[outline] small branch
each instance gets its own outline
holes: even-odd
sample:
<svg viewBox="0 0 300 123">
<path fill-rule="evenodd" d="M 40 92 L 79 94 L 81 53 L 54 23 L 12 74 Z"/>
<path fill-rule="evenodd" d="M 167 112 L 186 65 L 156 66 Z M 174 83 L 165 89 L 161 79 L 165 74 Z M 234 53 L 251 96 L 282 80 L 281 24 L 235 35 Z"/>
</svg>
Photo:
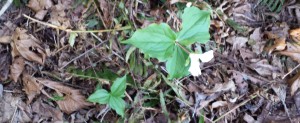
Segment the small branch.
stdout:
<svg viewBox="0 0 300 123">
<path fill-rule="evenodd" d="M 230 113 L 234 111 L 238 108 L 244 105 L 248 102 L 257 97 L 259 92 L 260 91 L 257 91 L 253 94 L 249 96 L 251 97 L 246 100 L 240 103 L 233 108 L 229 111 L 224 114 L 212 122 L 215 123 L 223 118 Z"/>
<path fill-rule="evenodd" d="M 83 53 L 76 57 L 71 60 L 63 66 L 60 68 L 58 69 L 61 70 L 67 66 L 74 61 L 80 58 L 93 50 L 97 47 L 101 46 L 102 45 L 108 41 L 105 41 L 101 43 L 96 45 L 96 46 Z"/>
<path fill-rule="evenodd" d="M 286 75 L 287 76 L 297 69 L 300 65 L 299 63 L 296 67 L 295 67 L 281 78 L 284 79 L 285 79 Z"/>
<path fill-rule="evenodd" d="M 97 30 L 73 30 L 64 28 L 60 26 L 58 26 L 48 23 L 40 21 L 31 17 L 27 15 L 23 14 L 24 17 L 33 21 L 49 27 L 61 30 L 68 32 L 81 33 L 100 33 L 107 32 L 118 31 L 130 29 L 132 28 L 129 26 L 122 27 L 117 29 L 113 29 Z"/>
<path fill-rule="evenodd" d="M 1 8 L 0 13 L 0 18 L 1 16 L 8 8 L 11 4 L 12 4 L 13 0 L 7 0 L 4 6 Z M 0 0 L 0 1 L 1 1 L 2 0 Z"/>
</svg>

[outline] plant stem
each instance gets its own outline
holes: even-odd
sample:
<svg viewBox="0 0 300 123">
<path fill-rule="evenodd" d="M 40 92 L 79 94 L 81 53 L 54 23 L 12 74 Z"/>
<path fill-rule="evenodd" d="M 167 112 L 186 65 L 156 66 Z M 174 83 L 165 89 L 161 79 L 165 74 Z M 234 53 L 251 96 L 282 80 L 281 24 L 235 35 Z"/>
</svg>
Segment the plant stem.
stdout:
<svg viewBox="0 0 300 123">
<path fill-rule="evenodd" d="M 186 49 L 186 48 L 176 41 L 175 40 L 175 44 L 176 44 L 187 53 L 190 54 L 192 53 Z"/>
<path fill-rule="evenodd" d="M 60 26 L 58 26 L 48 23 L 40 21 L 31 17 L 27 15 L 23 14 L 24 17 L 33 21 L 49 27 L 61 30 L 68 32 L 81 33 L 97 33 L 95 32 L 101 33 L 106 32 L 117 31 L 131 29 L 131 27 L 129 26 L 122 27 L 117 29 L 113 29 L 97 30 L 73 30 L 64 28 Z"/>
</svg>

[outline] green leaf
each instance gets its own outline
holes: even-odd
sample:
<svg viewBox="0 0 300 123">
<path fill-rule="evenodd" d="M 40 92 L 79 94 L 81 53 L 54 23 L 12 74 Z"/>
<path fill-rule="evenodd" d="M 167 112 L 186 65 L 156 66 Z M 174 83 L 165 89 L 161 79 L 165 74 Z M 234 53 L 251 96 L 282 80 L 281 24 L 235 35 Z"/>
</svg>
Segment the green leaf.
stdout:
<svg viewBox="0 0 300 123">
<path fill-rule="evenodd" d="M 176 46 L 173 52 L 172 58 L 168 59 L 167 63 L 166 64 L 166 68 L 169 74 L 169 77 L 167 77 L 171 79 L 176 78 L 180 78 L 185 76 L 189 74 L 188 69 L 190 67 L 185 65 L 185 64 L 188 57 L 188 54 L 178 46 Z"/>
<path fill-rule="evenodd" d="M 120 97 L 124 95 L 126 87 L 126 75 L 121 78 L 118 78 L 116 79 L 111 87 L 111 95 L 115 97 Z"/>
<path fill-rule="evenodd" d="M 184 13 L 182 16 L 182 29 L 179 33 L 177 38 L 176 41 L 179 41 L 181 44 L 186 46 L 192 44 L 196 42 L 205 43 L 209 40 L 210 36 L 209 32 L 210 22 L 210 11 L 201 10 L 196 7 L 187 7 L 186 9 L 185 7 Z"/>
<path fill-rule="evenodd" d="M 87 27 L 91 28 L 95 27 L 98 23 L 99 22 L 95 19 L 90 19 L 92 20 L 87 20 L 87 25 L 86 23 Z"/>
<path fill-rule="evenodd" d="M 70 33 L 69 42 L 70 46 L 73 47 L 75 42 L 75 40 L 78 35 L 77 33 L 73 32 Z"/>
<path fill-rule="evenodd" d="M 118 97 L 115 97 L 111 96 L 109 100 L 109 106 L 117 112 L 117 114 L 122 115 L 120 116 L 124 117 L 125 106 L 125 102 L 122 98 Z"/>
<path fill-rule="evenodd" d="M 159 24 L 152 24 L 150 25 L 146 28 L 139 30 L 136 31 L 131 38 L 123 42 L 124 43 L 131 44 L 140 49 L 143 53 L 147 54 L 151 57 L 157 58 L 161 61 L 165 61 L 167 59 L 172 55 L 173 49 L 175 45 L 176 34 L 167 24 L 163 23 Z"/>
<path fill-rule="evenodd" d="M 104 89 L 98 89 L 100 90 L 96 90 L 93 94 L 89 96 L 87 100 L 90 102 L 98 103 L 103 104 L 107 104 L 109 102 L 110 98 L 110 94 Z"/>
</svg>

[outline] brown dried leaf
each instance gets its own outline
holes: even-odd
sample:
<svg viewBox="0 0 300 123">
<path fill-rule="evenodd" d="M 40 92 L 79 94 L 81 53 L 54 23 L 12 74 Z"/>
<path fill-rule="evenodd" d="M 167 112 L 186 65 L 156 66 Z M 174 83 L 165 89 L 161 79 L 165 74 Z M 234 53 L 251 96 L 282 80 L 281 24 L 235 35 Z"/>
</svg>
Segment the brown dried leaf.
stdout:
<svg viewBox="0 0 300 123">
<path fill-rule="evenodd" d="M 300 86 L 300 73 L 299 71 L 296 75 L 287 81 L 289 86 L 290 86 L 290 91 L 291 95 L 294 95 L 296 91 L 297 91 Z"/>
<path fill-rule="evenodd" d="M 63 114 L 60 110 L 50 106 L 51 105 L 48 105 L 44 103 L 43 102 L 40 98 L 39 100 L 35 101 L 32 105 L 32 111 L 38 114 L 43 117 L 49 118 L 53 118 L 52 122 L 56 122 L 61 121 L 62 123 L 63 119 Z"/>
<path fill-rule="evenodd" d="M 37 79 L 33 77 L 32 77 L 28 74 L 27 73 L 23 73 L 23 79 L 22 77 L 24 88 L 25 89 L 23 89 L 27 95 L 28 99 L 27 104 L 30 104 L 35 96 L 39 94 L 40 94 L 41 91 L 43 87 L 41 84 L 37 83 Z"/>
<path fill-rule="evenodd" d="M 214 109 L 215 108 L 222 107 L 228 104 L 226 101 L 217 101 L 212 103 L 212 108 Z"/>
<path fill-rule="evenodd" d="M 286 39 L 284 38 L 278 38 L 274 41 L 274 45 L 267 47 L 265 47 L 265 50 L 270 54 L 274 51 L 280 51 L 284 50 L 287 44 L 286 43 Z"/>
<path fill-rule="evenodd" d="M 0 43 L 7 44 L 9 44 L 10 43 L 12 39 L 11 40 L 11 36 L 0 36 Z"/>
<path fill-rule="evenodd" d="M 30 61 L 33 61 L 38 62 L 38 63 L 43 65 L 46 57 L 46 55 L 43 48 L 40 46 L 40 42 L 36 38 L 31 35 L 26 34 L 26 30 L 25 30 L 18 28 L 17 27 L 15 34 L 13 35 L 13 39 L 14 43 L 11 45 L 14 45 L 16 49 L 20 54 L 21 55 L 26 59 Z"/>
<path fill-rule="evenodd" d="M 59 93 L 63 93 L 64 95 L 64 99 L 62 100 L 56 101 L 59 106 L 60 109 L 64 112 L 68 114 L 70 114 L 75 111 L 80 109 L 91 105 L 91 103 L 87 102 L 86 103 L 86 99 L 80 92 L 80 90 L 77 90 L 63 85 L 58 82 L 53 81 L 39 78 L 38 81 L 43 84 L 43 85 L 55 90 L 56 91 Z"/>
<path fill-rule="evenodd" d="M 230 91 L 228 90 L 235 91 L 236 89 L 236 87 L 234 82 L 233 81 L 230 81 L 226 82 L 222 84 L 217 83 L 214 87 L 213 89 L 209 90 L 203 90 L 207 93 L 212 93 L 224 91 Z"/>
<path fill-rule="evenodd" d="M 14 60 L 11 66 L 10 67 L 10 71 L 11 71 L 10 75 L 14 82 L 18 82 L 17 81 L 19 77 L 23 71 L 25 66 L 25 59 L 24 61 L 23 57 L 19 57 L 15 59 Z"/>
<path fill-rule="evenodd" d="M 290 30 L 289 33 L 293 40 L 299 43 L 300 43 L 300 28 L 298 28 L 296 29 Z"/>
<path fill-rule="evenodd" d="M 46 14 L 47 14 L 47 10 L 41 10 L 37 12 L 34 17 L 40 20 L 43 20 Z"/>
<path fill-rule="evenodd" d="M 52 0 L 30 0 L 27 6 L 31 9 L 35 11 L 35 12 L 39 12 L 41 10 L 48 9 L 53 6 L 53 4 Z"/>
<path fill-rule="evenodd" d="M 298 61 L 296 62 L 300 63 L 300 47 L 296 44 L 287 43 L 287 49 L 285 51 L 281 51 L 277 53 L 283 55 L 288 56 L 295 61 Z"/>
<path fill-rule="evenodd" d="M 279 70 L 278 68 L 273 66 L 269 64 L 267 59 L 263 59 L 258 61 L 256 61 L 256 59 L 251 62 L 254 62 L 250 64 L 250 68 L 256 71 L 259 75 L 264 76 L 272 75 L 272 73 L 277 71 Z"/>
</svg>

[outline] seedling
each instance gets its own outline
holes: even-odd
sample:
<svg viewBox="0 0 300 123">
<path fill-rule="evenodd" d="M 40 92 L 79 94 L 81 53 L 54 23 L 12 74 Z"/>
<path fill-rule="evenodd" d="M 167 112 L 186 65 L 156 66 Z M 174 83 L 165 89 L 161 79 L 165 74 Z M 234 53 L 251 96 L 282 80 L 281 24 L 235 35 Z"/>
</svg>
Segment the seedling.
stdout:
<svg viewBox="0 0 300 123">
<path fill-rule="evenodd" d="M 209 40 L 210 36 L 209 32 L 210 22 L 210 17 L 211 11 L 201 10 L 196 7 L 187 7 L 184 11 L 182 18 L 182 29 L 178 32 L 173 31 L 168 24 L 164 23 L 156 24 L 150 24 L 147 28 L 141 29 L 136 31 L 131 38 L 123 42 L 123 43 L 132 45 L 140 49 L 144 54 L 157 59 L 162 62 L 166 62 L 166 68 L 169 74 L 168 78 L 170 79 L 179 78 L 183 77 L 189 74 L 189 66 L 191 65 L 186 65 L 186 60 L 188 60 L 191 49 L 189 49 L 190 45 L 197 42 L 205 44 Z M 199 67 L 194 69 L 200 69 Z"/>
<path fill-rule="evenodd" d="M 113 109 L 118 113 L 116 114 L 122 115 L 120 116 L 124 117 L 125 106 L 125 102 L 122 98 L 124 97 L 126 86 L 126 75 L 121 78 L 117 78 L 113 83 L 110 89 L 110 92 L 104 89 L 100 89 L 96 90 L 93 94 L 89 96 L 88 101 L 90 102 L 102 104 L 107 104 Z"/>
</svg>

